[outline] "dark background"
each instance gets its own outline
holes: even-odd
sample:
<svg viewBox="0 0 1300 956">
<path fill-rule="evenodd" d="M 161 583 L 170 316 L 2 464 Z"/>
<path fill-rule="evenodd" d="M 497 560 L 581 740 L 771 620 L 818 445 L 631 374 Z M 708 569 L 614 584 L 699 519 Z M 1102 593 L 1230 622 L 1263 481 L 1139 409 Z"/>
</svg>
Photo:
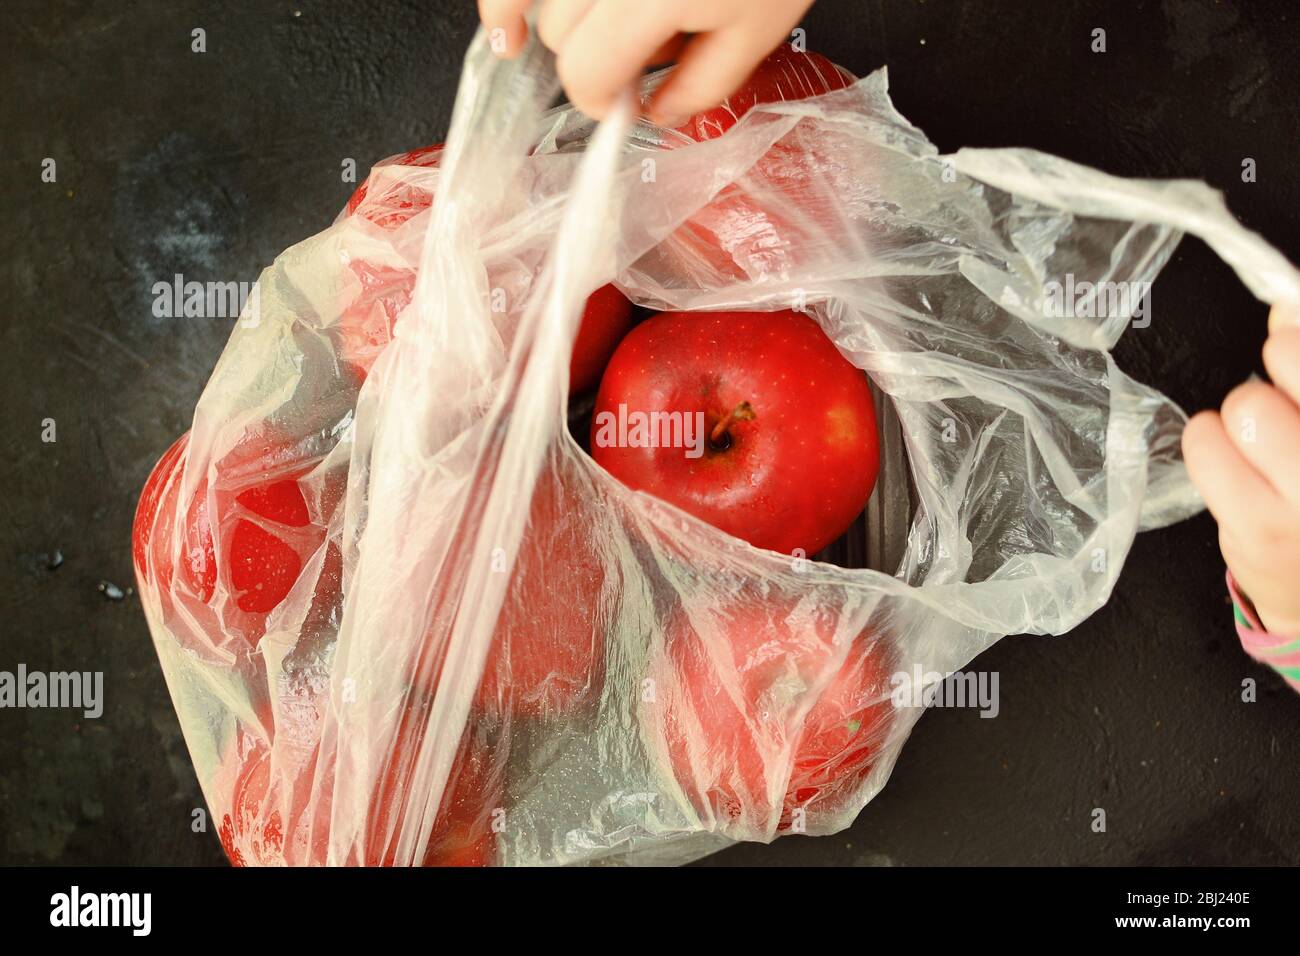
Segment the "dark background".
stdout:
<svg viewBox="0 0 1300 956">
<path fill-rule="evenodd" d="M 129 539 L 137 493 L 156 458 L 182 430 L 230 330 L 229 321 L 153 318 L 151 285 L 181 272 L 188 280 L 251 281 L 283 249 L 329 225 L 352 189 L 339 178 L 342 159 L 370 162 L 444 137 L 463 51 L 476 24 L 472 0 L 263 0 L 115 2 L 104 0 L 9 0 L 1 42 L 4 228 L 0 258 L 0 441 L 0 669 L 104 670 L 107 708 L 98 721 L 67 710 L 0 710 L 0 864 L 187 864 L 223 862 L 215 835 L 190 833 L 190 811 L 203 804 L 136 596 L 109 600 L 100 584 L 133 585 Z M 840 836 L 734 847 L 706 864 L 1300 864 L 1300 698 L 1237 647 L 1210 518 L 1139 537 L 1110 605 L 1065 638 L 1008 637 L 978 662 L 1001 673 L 1001 717 L 982 721 L 973 710 L 935 710 L 921 721 L 883 794 Z M 1300 261 L 1300 117 L 1300 8 L 1290 1 L 822 0 L 805 21 L 809 46 L 862 75 L 887 63 L 896 105 L 946 152 L 961 146 L 1029 145 L 1125 176 L 1200 178 L 1223 190 L 1241 220 Z M 1214 404 L 1258 366 L 1266 313 L 1203 245 L 1188 239 L 1155 288 L 1153 325 L 1128 333 L 1117 353 L 1120 365 L 1191 410 Z M 58 160 L 58 183 L 40 182 L 42 158 Z M 207 29 L 208 52 L 190 53 L 192 28 Z M 1245 677 L 1259 681 L 1258 703 L 1239 701 Z M 1107 29 L 1108 53 L 1090 52 L 1093 28 Z M 1107 809 L 1107 833 L 1090 832 L 1092 808 Z M 1258 160 L 1258 183 L 1241 182 L 1243 158 Z M 41 443 L 42 419 L 56 419 L 58 442 Z"/>
</svg>

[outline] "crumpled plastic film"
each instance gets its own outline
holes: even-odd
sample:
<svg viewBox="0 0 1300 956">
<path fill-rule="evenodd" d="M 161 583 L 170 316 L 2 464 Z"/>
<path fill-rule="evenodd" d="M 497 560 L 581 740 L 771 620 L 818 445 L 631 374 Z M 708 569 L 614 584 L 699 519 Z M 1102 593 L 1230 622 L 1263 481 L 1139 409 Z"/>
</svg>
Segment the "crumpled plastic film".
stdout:
<svg viewBox="0 0 1300 956">
<path fill-rule="evenodd" d="M 480 35 L 469 50 L 447 145 L 380 166 L 334 226 L 286 251 L 264 273 L 197 407 L 192 427 L 146 490 L 135 554 L 147 619 L 216 828 L 233 861 L 250 865 L 683 863 L 734 841 L 840 831 L 882 787 L 922 706 L 896 706 L 896 692 L 915 671 L 953 672 L 1007 633 L 1066 633 L 1107 600 L 1135 534 L 1199 510 L 1178 454 L 1184 412 L 1119 369 L 1109 351 L 1132 323 L 1138 299 L 1098 317 L 1050 307 L 1054 283 L 1142 289 L 1156 277 L 1185 231 L 1203 237 L 1261 299 L 1300 298 L 1297 270 L 1228 215 L 1219 196 L 1200 184 L 1125 181 L 1026 150 L 966 150 L 944 157 L 891 106 L 884 71 L 822 96 L 729 108 L 737 125 L 707 141 L 633 120 L 630 102 L 598 130 L 569 108 L 545 111 L 557 88 L 552 58 L 535 44 L 514 61 L 497 61 Z M 641 307 L 680 310 L 805 308 L 878 390 L 882 475 L 866 517 L 870 569 L 760 551 L 618 482 L 595 466 L 566 428 L 567 357 L 587 292 L 611 280 Z M 270 534 L 296 573 L 281 601 L 240 588 L 228 558 Z"/>
</svg>

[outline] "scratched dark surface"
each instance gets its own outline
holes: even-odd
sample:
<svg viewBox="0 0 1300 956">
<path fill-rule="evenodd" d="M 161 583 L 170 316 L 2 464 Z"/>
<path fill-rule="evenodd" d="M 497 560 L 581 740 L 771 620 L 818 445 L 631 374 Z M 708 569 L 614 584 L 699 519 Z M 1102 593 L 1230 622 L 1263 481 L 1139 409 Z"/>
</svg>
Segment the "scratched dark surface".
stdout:
<svg viewBox="0 0 1300 956">
<path fill-rule="evenodd" d="M 151 287 L 158 279 L 250 280 L 283 249 L 328 225 L 350 191 L 338 174 L 344 156 L 361 164 L 444 137 L 461 56 L 475 23 L 470 0 L 230 0 L 224 3 L 9 0 L 0 51 L 4 83 L 0 326 L 3 506 L 0 536 L 0 669 L 103 670 L 107 708 L 99 721 L 58 710 L 0 710 L 0 864 L 222 864 L 215 837 L 190 832 L 190 812 L 203 804 L 137 599 L 108 600 L 99 584 L 132 585 L 129 528 L 140 485 L 159 454 L 182 430 L 230 330 L 229 321 L 153 318 Z M 840 836 L 732 847 L 704 864 L 1300 864 L 1300 698 L 1240 653 L 1231 629 L 1212 523 L 1206 516 L 1138 539 L 1111 604 L 1066 638 L 1007 638 L 978 663 L 1001 674 L 1001 717 L 983 721 L 972 711 L 932 711 L 919 724 L 883 794 Z M 887 63 L 897 106 L 941 147 L 1028 145 L 1127 176 L 1202 178 L 1224 191 L 1240 219 L 1300 260 L 1300 10 L 1290 0 L 1125 2 L 823 0 L 805 22 L 810 46 L 861 74 Z M 1190 410 L 1211 405 L 1258 366 L 1265 313 L 1205 247 L 1188 240 L 1157 284 L 1153 325 L 1124 338 L 1119 363 Z M 190 53 L 192 28 L 207 29 L 208 53 Z M 39 181 L 42 158 L 57 159 L 58 183 Z M 1243 678 L 1259 680 L 1258 702 L 1239 701 Z M 1107 809 L 1107 833 L 1090 832 L 1092 808 Z M 1107 53 L 1089 51 L 1094 27 L 1107 29 Z M 1258 183 L 1241 182 L 1243 158 L 1258 161 Z M 57 442 L 41 442 L 43 419 L 57 421 Z"/>
</svg>

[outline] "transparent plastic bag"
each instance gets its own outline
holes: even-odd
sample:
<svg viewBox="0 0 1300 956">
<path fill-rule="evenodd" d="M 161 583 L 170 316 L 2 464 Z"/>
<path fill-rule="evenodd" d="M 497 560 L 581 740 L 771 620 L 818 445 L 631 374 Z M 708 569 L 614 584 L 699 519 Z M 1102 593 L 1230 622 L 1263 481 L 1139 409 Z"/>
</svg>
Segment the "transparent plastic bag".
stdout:
<svg viewBox="0 0 1300 956">
<path fill-rule="evenodd" d="M 1108 352 L 1131 321 L 1130 308 L 1098 319 L 1044 307 L 1053 282 L 1150 283 L 1185 231 L 1204 237 L 1263 301 L 1300 297 L 1297 271 L 1227 214 L 1218 195 L 1199 183 L 1124 181 L 1026 150 L 964 150 L 945 158 L 890 105 L 884 71 L 822 96 L 754 106 L 724 135 L 705 140 L 631 121 L 628 104 L 597 130 L 568 108 L 544 111 L 557 89 L 551 58 L 535 45 L 514 61 L 497 61 L 480 35 L 468 54 L 447 146 L 381 164 L 334 226 L 288 250 L 265 272 L 199 403 L 191 431 L 161 462 L 143 496 L 134 542 L 143 602 L 192 758 L 227 852 L 237 864 L 684 863 L 735 841 L 840 831 L 881 788 L 922 707 L 894 707 L 894 692 L 915 673 L 956 671 L 1006 633 L 1065 633 L 1107 601 L 1135 532 L 1181 519 L 1200 508 L 1178 457 L 1184 414 L 1165 397 L 1123 374 Z M 878 390 L 882 473 L 866 515 L 865 569 L 760 551 L 615 480 L 596 466 L 566 430 L 568 354 L 586 293 L 612 280 L 641 307 L 680 310 L 805 308 Z"/>
</svg>

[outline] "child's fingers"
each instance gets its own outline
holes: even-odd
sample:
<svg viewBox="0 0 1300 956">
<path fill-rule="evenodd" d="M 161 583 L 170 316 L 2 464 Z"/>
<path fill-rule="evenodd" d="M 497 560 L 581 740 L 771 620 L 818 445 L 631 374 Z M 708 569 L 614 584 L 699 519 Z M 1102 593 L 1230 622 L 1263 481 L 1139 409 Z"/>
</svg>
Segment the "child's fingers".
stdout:
<svg viewBox="0 0 1300 956">
<path fill-rule="evenodd" d="M 656 4 L 640 0 L 603 0 L 593 6 L 568 35 L 558 53 L 557 68 L 561 81 L 574 106 L 592 118 L 603 118 L 619 94 L 638 78 L 654 53 L 679 32 L 676 26 Z"/>
<path fill-rule="evenodd" d="M 677 126 L 691 115 L 713 107 L 740 87 L 763 58 L 786 39 L 812 4 L 812 0 L 748 0 L 731 5 L 733 17 L 714 21 L 689 6 L 683 30 L 697 33 L 680 58 L 678 67 L 657 92 L 651 106 L 651 115 L 660 125 Z"/>
<path fill-rule="evenodd" d="M 1203 411 L 1192 417 L 1185 429 L 1182 440 L 1183 456 L 1189 475 L 1220 525 L 1240 529 L 1240 536 L 1247 540 L 1251 538 L 1260 520 L 1261 511 L 1266 514 L 1274 505 L 1281 506 L 1272 487 L 1241 454 L 1226 433 L 1219 412 Z"/>
<path fill-rule="evenodd" d="M 1281 391 L 1262 381 L 1253 381 L 1242 384 L 1229 393 L 1223 404 L 1221 415 L 1223 427 L 1233 444 L 1254 469 L 1284 498 L 1296 506 L 1300 506 L 1300 469 L 1296 469 L 1296 457 L 1300 444 L 1300 409 Z"/>
<path fill-rule="evenodd" d="M 1300 304 L 1291 303 L 1272 306 L 1269 317 L 1269 327 L 1270 333 L 1276 333 L 1287 328 L 1300 328 Z"/>
<path fill-rule="evenodd" d="M 678 34 L 663 44 L 649 57 L 647 65 L 653 65 L 666 64 L 675 61 L 688 42 L 688 37 L 683 34 Z"/>
<path fill-rule="evenodd" d="M 518 54 L 527 39 L 527 28 L 524 15 L 533 0 L 477 0 L 480 19 L 488 35 L 489 43 L 494 53 L 505 58 L 511 58 Z"/>
<path fill-rule="evenodd" d="M 1265 367 L 1274 384 L 1289 396 L 1292 401 L 1300 406 L 1300 325 L 1292 328 L 1284 328 L 1274 331 L 1263 347 L 1263 356 Z"/>
<path fill-rule="evenodd" d="M 590 10 L 596 0 L 544 0 L 537 21 L 538 36 L 549 49 L 558 53 L 574 29 Z"/>
<path fill-rule="evenodd" d="M 741 85 L 775 44 L 743 27 L 735 27 L 699 35 L 690 41 L 679 58 L 677 67 L 654 96 L 650 108 L 651 118 L 660 125 L 670 127 L 681 125 L 693 114 L 713 107 Z M 777 33 L 778 40 L 785 33 Z"/>
</svg>

